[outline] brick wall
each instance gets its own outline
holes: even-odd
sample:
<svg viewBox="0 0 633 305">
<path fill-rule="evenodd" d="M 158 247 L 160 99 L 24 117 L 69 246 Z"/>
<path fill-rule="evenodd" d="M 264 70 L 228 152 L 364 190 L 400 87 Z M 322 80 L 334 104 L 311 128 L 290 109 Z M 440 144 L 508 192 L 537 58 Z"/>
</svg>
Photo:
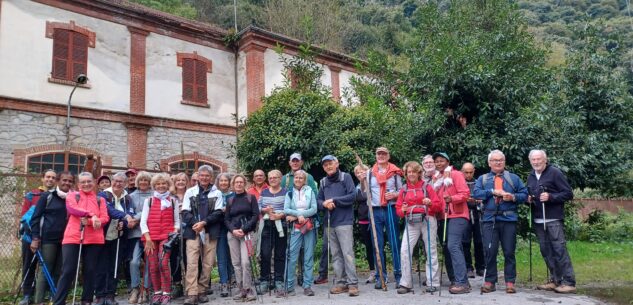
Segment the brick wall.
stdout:
<svg viewBox="0 0 633 305">
<path fill-rule="evenodd" d="M 265 78 L 264 55 L 266 48 L 253 44 L 245 49 L 244 50 L 246 58 L 246 74 L 247 96 L 247 113 L 249 114 L 261 107 L 262 99 L 265 94 Z"/>
</svg>

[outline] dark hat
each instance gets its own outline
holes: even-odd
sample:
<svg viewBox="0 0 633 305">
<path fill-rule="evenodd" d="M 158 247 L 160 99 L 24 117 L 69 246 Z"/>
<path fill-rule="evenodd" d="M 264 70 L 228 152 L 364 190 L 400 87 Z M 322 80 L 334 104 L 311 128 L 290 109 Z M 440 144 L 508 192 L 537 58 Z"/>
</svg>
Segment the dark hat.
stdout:
<svg viewBox="0 0 633 305">
<path fill-rule="evenodd" d="M 441 157 L 444 158 L 450 162 L 450 159 L 448 155 L 444 152 L 435 152 L 432 156 L 434 161 L 437 157 Z"/>
<path fill-rule="evenodd" d="M 132 168 L 128 169 L 125 173 L 125 175 L 129 177 L 131 173 L 132 174 L 136 175 L 139 172 L 135 169 Z"/>
<path fill-rule="evenodd" d="M 102 179 L 103 181 L 104 179 L 110 181 L 111 183 L 111 181 L 110 177 L 106 175 L 101 175 L 103 176 L 98 177 L 97 182 L 98 185 Z"/>
<path fill-rule="evenodd" d="M 321 160 L 321 162 L 322 164 L 327 161 L 337 161 L 337 158 L 335 156 L 331 155 L 328 155 L 324 156 Z"/>
</svg>

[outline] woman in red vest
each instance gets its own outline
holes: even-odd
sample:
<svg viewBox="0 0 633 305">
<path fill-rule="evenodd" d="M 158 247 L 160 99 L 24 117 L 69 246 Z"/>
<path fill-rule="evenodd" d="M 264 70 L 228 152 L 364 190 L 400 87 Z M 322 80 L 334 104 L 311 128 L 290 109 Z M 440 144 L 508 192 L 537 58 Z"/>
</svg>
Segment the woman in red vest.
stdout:
<svg viewBox="0 0 633 305">
<path fill-rule="evenodd" d="M 146 258 L 149 266 L 150 279 L 154 290 L 154 294 L 151 301 L 151 305 L 168 304 L 171 299 L 171 277 L 169 265 L 170 250 L 163 248 L 171 232 L 178 232 L 180 227 L 179 208 L 175 205 L 176 201 L 170 195 L 171 180 L 168 174 L 161 173 L 154 176 L 151 180 L 151 185 L 154 191 L 151 197 L 144 202 L 142 212 L 140 225 Z"/>
</svg>

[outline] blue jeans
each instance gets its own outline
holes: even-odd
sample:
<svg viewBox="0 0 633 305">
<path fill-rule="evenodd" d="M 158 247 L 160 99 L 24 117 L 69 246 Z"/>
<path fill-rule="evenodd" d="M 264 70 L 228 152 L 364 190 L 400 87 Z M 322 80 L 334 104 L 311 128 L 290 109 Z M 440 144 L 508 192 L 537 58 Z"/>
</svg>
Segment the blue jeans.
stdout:
<svg viewBox="0 0 633 305">
<path fill-rule="evenodd" d="M 515 256 L 516 242 L 516 222 L 495 221 L 493 230 L 493 222 L 483 222 L 482 236 L 484 247 L 484 255 L 486 263 L 486 282 L 496 283 L 498 278 L 497 275 L 497 257 L 499 242 L 503 251 L 504 259 L 504 275 L 506 284 L 509 282 L 514 283 L 516 278 L 516 260 Z"/>
<path fill-rule="evenodd" d="M 456 285 L 464 286 L 468 286 L 469 284 L 467 276 L 467 271 L 463 249 L 463 245 L 464 233 L 470 224 L 466 218 L 448 218 L 447 237 L 447 246 L 449 254 L 451 258 L 453 273 Z"/>
<path fill-rule="evenodd" d="M 383 232 L 386 232 L 391 249 L 393 262 L 393 266 L 395 282 L 398 283 L 401 277 L 400 259 L 400 255 L 399 251 L 401 247 L 399 233 L 399 220 L 393 205 L 390 205 L 386 207 L 373 207 L 374 221 L 376 230 L 378 246 L 381 258 L 382 266 L 382 274 L 387 276 L 386 259 L 384 250 L 385 244 L 384 236 Z M 377 261 L 375 255 L 375 250 L 373 256 L 374 261 Z M 376 277 L 376 282 L 380 282 L 380 278 Z"/>
<path fill-rule="evenodd" d="M 303 271 L 303 288 L 308 288 L 312 286 L 313 282 L 313 268 L 314 262 L 313 258 L 314 254 L 314 250 L 316 243 L 316 230 L 314 229 L 303 234 L 300 233 L 300 231 L 292 229 L 290 244 L 290 251 L 289 264 L 286 271 L 288 291 L 294 291 L 296 266 L 300 250 L 303 246 L 304 250 L 304 254 Z"/>
<path fill-rule="evenodd" d="M 143 248 L 140 242 L 139 243 L 140 238 L 132 238 L 127 240 L 129 242 L 128 246 L 133 247 L 132 254 L 132 258 L 130 262 L 130 270 L 131 284 L 131 288 L 139 288 L 140 284 L 140 265 L 143 254 Z M 149 275 L 148 268 L 148 264 L 145 264 L 144 281 L 144 288 L 150 288 Z"/>
<path fill-rule="evenodd" d="M 220 231 L 220 233 L 217 244 L 216 253 L 218 267 L 218 271 L 220 278 L 220 283 L 225 284 L 229 283 L 230 277 L 233 272 L 228 243 L 227 237 L 228 229 L 222 224 Z"/>
</svg>

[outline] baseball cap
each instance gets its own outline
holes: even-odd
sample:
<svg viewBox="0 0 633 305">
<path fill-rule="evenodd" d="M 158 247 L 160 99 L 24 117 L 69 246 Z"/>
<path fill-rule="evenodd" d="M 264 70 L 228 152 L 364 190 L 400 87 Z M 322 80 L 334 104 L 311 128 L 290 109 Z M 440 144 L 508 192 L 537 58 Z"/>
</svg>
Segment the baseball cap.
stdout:
<svg viewBox="0 0 633 305">
<path fill-rule="evenodd" d="M 324 156 L 321 160 L 321 162 L 322 164 L 327 161 L 337 161 L 337 158 L 335 156 L 331 155 L 328 155 Z"/>
<path fill-rule="evenodd" d="M 383 146 L 376 148 L 376 153 L 383 152 L 387 153 L 387 154 L 391 153 L 389 151 L 386 147 L 381 147 Z"/>
<path fill-rule="evenodd" d="M 440 157 L 444 158 L 449 161 L 450 161 L 450 159 L 448 155 L 444 152 L 435 152 L 432 156 L 434 160 L 438 157 Z"/>
<path fill-rule="evenodd" d="M 125 175 L 129 177 L 131 173 L 132 174 L 136 175 L 139 172 L 135 169 L 132 168 L 128 169 L 125 173 Z"/>
<path fill-rule="evenodd" d="M 290 159 L 291 161 L 295 159 L 298 159 L 300 162 L 302 159 L 302 157 L 300 153 L 293 153 L 292 155 L 291 153 Z"/>
</svg>

